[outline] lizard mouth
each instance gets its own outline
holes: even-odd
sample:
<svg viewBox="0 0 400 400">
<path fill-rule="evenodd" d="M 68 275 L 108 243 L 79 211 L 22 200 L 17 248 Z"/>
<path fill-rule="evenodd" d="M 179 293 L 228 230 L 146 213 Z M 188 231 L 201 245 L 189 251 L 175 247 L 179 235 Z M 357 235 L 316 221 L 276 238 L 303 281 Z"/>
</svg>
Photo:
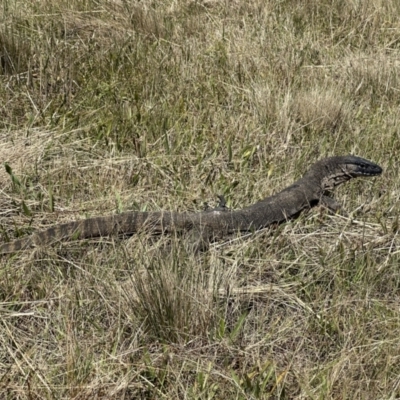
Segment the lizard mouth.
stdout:
<svg viewBox="0 0 400 400">
<path fill-rule="evenodd" d="M 367 164 L 363 165 L 356 165 L 351 173 L 352 177 L 365 176 L 376 176 L 381 175 L 383 171 L 381 167 L 375 164 Z"/>
</svg>

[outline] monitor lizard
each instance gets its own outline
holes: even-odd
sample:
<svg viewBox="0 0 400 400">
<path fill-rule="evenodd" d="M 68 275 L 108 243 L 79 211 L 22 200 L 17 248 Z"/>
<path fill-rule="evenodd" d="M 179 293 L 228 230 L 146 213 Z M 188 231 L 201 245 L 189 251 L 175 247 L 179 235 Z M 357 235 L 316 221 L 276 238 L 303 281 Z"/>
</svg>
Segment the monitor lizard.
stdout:
<svg viewBox="0 0 400 400">
<path fill-rule="evenodd" d="M 194 248 L 203 251 L 207 249 L 210 242 L 238 232 L 244 232 L 255 231 L 268 226 L 281 223 L 296 217 L 304 210 L 322 204 L 334 211 L 338 210 L 339 206 L 333 198 L 328 196 L 335 187 L 353 178 L 364 176 L 368 177 L 380 175 L 382 171 L 381 167 L 370 161 L 353 155 L 331 157 L 319 160 L 311 166 L 304 176 L 280 192 L 243 209 L 231 210 L 224 205 L 213 209 L 195 213 L 184 212 L 182 213 L 166 211 L 142 212 L 133 211 L 112 215 L 95 217 L 56 225 L 28 236 L 0 245 L 0 255 L 19 251 L 61 240 L 90 238 L 107 236 L 112 234 L 129 235 L 142 231 L 157 234 L 189 231 L 196 238 Z"/>
</svg>

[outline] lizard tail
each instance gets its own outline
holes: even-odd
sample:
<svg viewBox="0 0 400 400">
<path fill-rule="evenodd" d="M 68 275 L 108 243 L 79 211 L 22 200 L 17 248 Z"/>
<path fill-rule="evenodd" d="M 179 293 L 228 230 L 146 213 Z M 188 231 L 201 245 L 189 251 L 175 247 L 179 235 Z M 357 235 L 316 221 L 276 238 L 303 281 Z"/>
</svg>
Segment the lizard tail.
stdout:
<svg viewBox="0 0 400 400">
<path fill-rule="evenodd" d="M 87 238 L 103 237 L 113 234 L 132 234 L 146 227 L 151 231 L 159 233 L 163 231 L 163 217 L 166 217 L 166 221 L 168 226 L 171 217 L 171 213 L 152 212 L 127 212 L 104 217 L 94 217 L 83 220 L 73 221 L 50 227 L 42 231 L 37 232 L 30 236 L 15 240 L 9 243 L 6 243 L 0 246 L 0 254 L 6 254 L 28 249 L 34 247 L 45 245 L 54 242 L 64 240 L 77 240 Z"/>
</svg>

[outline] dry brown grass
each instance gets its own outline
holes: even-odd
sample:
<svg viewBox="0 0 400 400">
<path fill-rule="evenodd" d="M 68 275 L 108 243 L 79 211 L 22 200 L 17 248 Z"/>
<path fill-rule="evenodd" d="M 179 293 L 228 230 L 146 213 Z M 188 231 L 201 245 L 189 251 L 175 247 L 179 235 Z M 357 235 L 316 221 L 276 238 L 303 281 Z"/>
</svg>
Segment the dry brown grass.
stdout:
<svg viewBox="0 0 400 400">
<path fill-rule="evenodd" d="M 84 399 L 103 398 L 284 399 L 399 398 L 400 313 L 398 174 L 400 81 L 398 2 L 288 1 L 73 1 L 51 0 L 39 2 L 8 0 L 0 10 L 0 159 L 12 169 L 0 168 L 0 229 L 5 241 L 60 222 L 130 210 L 201 210 L 204 202 L 214 203 L 217 194 L 224 194 L 232 208 L 244 207 L 285 187 L 323 156 L 353 153 L 381 164 L 385 171 L 381 178 L 351 182 L 335 193 L 348 215 L 330 215 L 318 208 L 280 227 L 214 245 L 207 253 L 196 256 L 187 251 L 181 238 L 150 239 L 144 235 L 63 243 L 0 259 L 0 393 L 7 399 L 66 398 Z"/>
</svg>

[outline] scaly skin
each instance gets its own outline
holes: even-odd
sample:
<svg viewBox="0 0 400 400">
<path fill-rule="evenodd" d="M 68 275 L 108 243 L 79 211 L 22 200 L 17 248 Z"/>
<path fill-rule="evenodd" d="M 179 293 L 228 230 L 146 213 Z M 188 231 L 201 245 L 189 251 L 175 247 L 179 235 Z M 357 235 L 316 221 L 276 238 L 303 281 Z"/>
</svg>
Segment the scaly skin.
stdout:
<svg viewBox="0 0 400 400">
<path fill-rule="evenodd" d="M 74 221 L 54 226 L 29 236 L 6 243 L 0 246 L 0 255 L 19 251 L 61 240 L 90 238 L 107 236 L 111 234 L 123 234 L 128 235 L 144 231 L 154 234 L 177 232 L 193 231 L 198 240 L 195 246 L 197 250 L 206 250 L 210 241 L 221 238 L 231 233 L 257 230 L 273 224 L 278 224 L 298 216 L 303 210 L 308 209 L 320 203 L 324 204 L 331 209 L 335 210 L 339 207 L 332 198 L 325 196 L 337 186 L 353 178 L 364 176 L 376 176 L 382 173 L 381 167 L 365 159 L 350 155 L 322 159 L 311 166 L 304 176 L 282 191 L 241 210 L 223 210 L 219 208 L 198 213 L 154 212 L 127 212 L 115 215 L 90 218 L 85 220 Z"/>
</svg>

